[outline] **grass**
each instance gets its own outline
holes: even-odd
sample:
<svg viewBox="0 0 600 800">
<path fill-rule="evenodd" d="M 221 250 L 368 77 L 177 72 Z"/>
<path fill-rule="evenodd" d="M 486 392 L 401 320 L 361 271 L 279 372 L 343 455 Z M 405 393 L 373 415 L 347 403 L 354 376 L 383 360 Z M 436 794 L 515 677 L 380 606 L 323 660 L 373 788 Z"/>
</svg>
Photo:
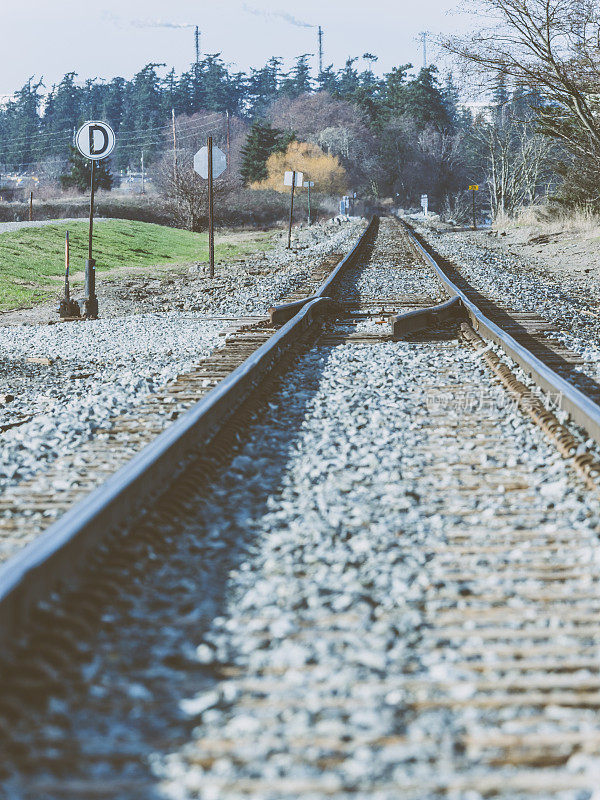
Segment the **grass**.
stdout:
<svg viewBox="0 0 600 800">
<path fill-rule="evenodd" d="M 70 241 L 70 271 L 75 278 L 80 278 L 87 256 L 88 222 L 60 223 L 0 234 L 0 310 L 9 310 L 42 302 L 59 293 L 60 280 L 64 275 L 64 251 L 65 233 L 68 228 Z M 97 271 L 106 273 L 143 270 L 162 265 L 182 265 L 208 261 L 208 234 L 194 233 L 150 223 L 114 219 L 96 221 L 94 229 L 94 255 Z M 243 258 L 273 246 L 271 234 L 261 233 L 243 234 L 217 232 L 214 259 L 224 262 Z"/>
<path fill-rule="evenodd" d="M 578 236 L 585 238 L 596 238 L 600 236 L 600 216 L 586 209 L 564 209 L 557 206 L 547 205 L 525 207 L 512 216 L 499 216 L 494 222 L 494 229 L 500 232 L 508 232 L 522 230 L 532 237 L 557 237 L 563 234 Z"/>
</svg>

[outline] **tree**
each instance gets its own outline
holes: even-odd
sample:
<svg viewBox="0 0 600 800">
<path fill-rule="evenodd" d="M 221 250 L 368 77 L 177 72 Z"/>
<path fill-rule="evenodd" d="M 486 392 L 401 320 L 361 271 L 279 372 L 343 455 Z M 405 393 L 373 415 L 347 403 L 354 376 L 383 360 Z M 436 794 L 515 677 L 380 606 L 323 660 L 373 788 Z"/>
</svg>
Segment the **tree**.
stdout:
<svg viewBox="0 0 600 800">
<path fill-rule="evenodd" d="M 316 145 L 309 143 L 297 141 L 292 141 L 284 152 L 274 152 L 267 161 L 267 179 L 251 184 L 252 189 L 272 189 L 279 192 L 290 191 L 283 184 L 284 171 L 294 170 L 303 172 L 305 176 L 315 183 L 315 190 L 334 195 L 339 195 L 345 193 L 347 186 L 347 176 L 337 157 L 325 153 Z"/>
<path fill-rule="evenodd" d="M 247 137 L 246 142 L 242 149 L 242 156 L 241 175 L 243 183 L 247 185 L 266 180 L 267 176 L 267 160 L 272 153 L 286 149 L 294 134 L 285 134 L 280 130 L 272 127 L 270 123 L 262 121 L 257 121 L 253 125 Z"/>
<path fill-rule="evenodd" d="M 74 188 L 79 192 L 83 193 L 89 190 L 91 181 L 91 161 L 83 157 L 79 152 L 76 147 L 71 146 L 69 159 L 70 171 L 68 174 L 61 176 L 60 181 L 63 188 Z M 109 159 L 103 159 L 96 162 L 94 169 L 94 187 L 95 191 L 101 188 L 109 190 L 113 187 L 113 180 L 110 169 Z"/>
<path fill-rule="evenodd" d="M 536 94 L 538 101 L 532 105 L 542 132 L 560 142 L 575 162 L 596 172 L 600 167 L 600 104 L 597 96 L 600 83 L 600 55 L 598 49 L 600 38 L 600 8 L 597 3 L 586 0 L 472 0 L 472 5 L 479 17 L 492 20 L 494 27 L 486 27 L 466 37 L 450 37 L 444 43 L 446 48 L 459 56 L 493 84 L 500 78 Z"/>
<path fill-rule="evenodd" d="M 280 89 L 281 93 L 291 98 L 297 97 L 305 93 L 310 92 L 312 83 L 310 76 L 310 68 L 308 62 L 309 54 L 303 54 L 297 58 L 294 67 L 281 84 Z"/>
</svg>

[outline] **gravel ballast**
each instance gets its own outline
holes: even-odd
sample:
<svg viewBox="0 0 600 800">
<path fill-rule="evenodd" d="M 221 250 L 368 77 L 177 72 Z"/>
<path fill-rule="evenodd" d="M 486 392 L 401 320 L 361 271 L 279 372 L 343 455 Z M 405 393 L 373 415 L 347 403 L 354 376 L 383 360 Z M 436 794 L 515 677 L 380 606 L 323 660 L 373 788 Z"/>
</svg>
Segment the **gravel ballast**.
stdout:
<svg viewBox="0 0 600 800">
<path fill-rule="evenodd" d="M 442 255 L 454 263 L 461 273 L 475 288 L 516 311 L 534 312 L 557 327 L 557 332 L 552 335 L 580 355 L 585 363 L 579 369 L 595 380 L 600 380 L 600 295 L 597 280 L 580 273 L 571 277 L 546 269 L 542 262 L 520 256 L 517 247 L 505 248 L 501 240 L 495 240 L 490 234 L 465 231 L 443 231 L 410 219 L 416 230 Z"/>
<path fill-rule="evenodd" d="M 2 433 L 2 453 L 0 457 L 0 490 L 31 476 L 62 455 L 72 452 L 114 417 L 132 411 L 150 395 L 211 353 L 219 343 L 219 335 L 231 322 L 209 317 L 226 316 L 265 315 L 269 307 L 302 282 L 312 266 L 330 252 L 347 251 L 367 223 L 357 219 L 343 225 L 323 224 L 295 232 L 296 252 L 288 252 L 282 243 L 251 261 L 219 268 L 215 281 L 202 276 L 202 270 L 177 280 L 140 277 L 111 285 L 99 282 L 101 320 L 50 325 L 22 324 L 0 326 L 0 425 L 23 423 Z M 51 364 L 30 363 L 28 359 L 49 360 Z"/>
<path fill-rule="evenodd" d="M 440 553 L 457 534 L 492 549 L 507 534 L 555 536 L 548 570 L 573 561 L 587 568 L 591 592 L 597 587 L 599 555 L 596 534 L 600 509 L 538 429 L 508 399 L 475 352 L 448 336 L 447 340 L 320 345 L 297 357 L 227 466 L 188 502 L 186 516 L 164 518 L 161 529 L 163 547 L 144 544 L 131 564 L 122 564 L 123 592 L 103 610 L 102 625 L 88 633 L 77 659 L 69 659 L 69 692 L 54 691 L 23 720 L 0 718 L 0 723 L 18 743 L 18 760 L 0 764 L 12 773 L 3 781 L 8 800 L 57 800 L 77 786 L 82 797 L 100 790 L 121 800 L 239 800 L 243 798 L 323 800 L 433 800 L 440 785 L 460 787 L 443 794 L 456 800 L 481 800 L 485 793 L 464 786 L 472 777 L 506 782 L 509 800 L 542 796 L 509 789 L 516 769 L 500 765 L 490 773 L 459 744 L 490 731 L 509 735 L 517 724 L 537 724 L 534 710 L 523 708 L 518 721 L 501 707 L 468 704 L 479 691 L 459 662 L 467 657 L 452 638 L 434 630 L 444 597 L 451 597 L 467 647 L 485 648 L 473 622 L 460 617 L 472 583 L 449 570 Z M 477 552 L 458 567 L 478 573 L 478 591 L 498 591 L 516 618 L 526 595 L 549 587 L 534 571 L 518 580 L 506 568 L 491 572 L 485 557 Z M 591 800 L 598 776 L 593 759 L 575 756 L 560 771 L 561 778 L 579 786 L 546 794 L 561 800 Z M 554 734 L 597 727 L 587 709 L 549 706 L 542 730 Z M 569 647 L 559 620 L 550 620 L 544 637 Z M 528 628 L 515 621 L 513 633 L 528 646 Z M 385 297 L 395 290 L 382 280 L 371 291 Z"/>
</svg>

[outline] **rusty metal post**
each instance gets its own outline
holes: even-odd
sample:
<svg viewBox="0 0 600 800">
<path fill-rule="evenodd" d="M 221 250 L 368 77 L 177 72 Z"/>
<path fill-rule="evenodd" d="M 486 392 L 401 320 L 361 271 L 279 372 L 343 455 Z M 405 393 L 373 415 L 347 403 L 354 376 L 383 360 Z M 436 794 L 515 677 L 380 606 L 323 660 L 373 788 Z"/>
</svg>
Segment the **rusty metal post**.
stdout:
<svg viewBox="0 0 600 800">
<path fill-rule="evenodd" d="M 213 191 L 213 143 L 212 136 L 207 137 L 208 163 L 208 205 L 209 227 L 209 273 L 211 278 L 214 277 L 214 224 Z"/>
<path fill-rule="evenodd" d="M 69 247 L 69 232 L 67 229 L 65 237 L 65 300 L 68 304 L 70 301 L 69 269 L 70 256 Z"/>
<path fill-rule="evenodd" d="M 33 191 L 30 191 L 29 206 L 29 221 L 33 221 Z"/>
<path fill-rule="evenodd" d="M 475 194 L 475 190 L 472 190 L 472 202 L 473 224 L 473 230 L 476 230 L 476 209 Z"/>
<path fill-rule="evenodd" d="M 294 169 L 292 173 L 291 202 L 290 207 L 289 221 L 288 240 L 287 249 L 291 249 L 291 241 L 292 227 L 293 215 L 294 197 L 296 178 L 296 172 Z"/>
</svg>

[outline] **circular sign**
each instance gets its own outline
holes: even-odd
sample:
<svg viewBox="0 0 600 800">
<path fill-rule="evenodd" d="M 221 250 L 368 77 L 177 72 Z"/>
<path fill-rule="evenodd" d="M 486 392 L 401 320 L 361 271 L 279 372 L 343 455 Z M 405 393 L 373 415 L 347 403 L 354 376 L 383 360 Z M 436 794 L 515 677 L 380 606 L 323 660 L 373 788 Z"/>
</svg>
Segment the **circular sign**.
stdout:
<svg viewBox="0 0 600 800">
<path fill-rule="evenodd" d="M 112 152 L 115 146 L 115 135 L 110 125 L 105 122 L 99 121 L 88 121 L 81 126 L 76 135 L 75 139 L 75 143 L 80 153 L 85 157 L 92 160 L 100 160 L 109 156 Z"/>
</svg>

